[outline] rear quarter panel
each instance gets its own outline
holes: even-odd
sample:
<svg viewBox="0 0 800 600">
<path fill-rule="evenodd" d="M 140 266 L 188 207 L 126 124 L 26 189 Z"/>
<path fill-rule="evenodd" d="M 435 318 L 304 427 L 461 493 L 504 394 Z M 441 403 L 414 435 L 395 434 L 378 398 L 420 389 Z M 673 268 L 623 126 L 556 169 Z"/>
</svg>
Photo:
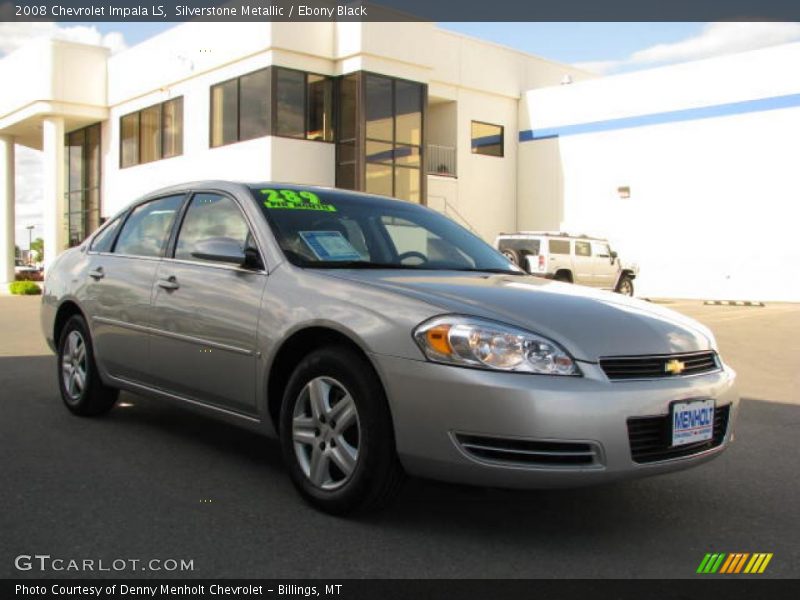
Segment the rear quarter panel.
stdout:
<svg viewBox="0 0 800 600">
<path fill-rule="evenodd" d="M 80 295 L 80 284 L 84 279 L 87 262 L 84 247 L 78 247 L 67 250 L 59 256 L 46 272 L 43 290 L 40 318 L 42 332 L 50 348 L 55 352 L 58 341 L 54 337 L 55 318 L 61 305 L 68 301 L 74 302 L 83 310 Z"/>
</svg>

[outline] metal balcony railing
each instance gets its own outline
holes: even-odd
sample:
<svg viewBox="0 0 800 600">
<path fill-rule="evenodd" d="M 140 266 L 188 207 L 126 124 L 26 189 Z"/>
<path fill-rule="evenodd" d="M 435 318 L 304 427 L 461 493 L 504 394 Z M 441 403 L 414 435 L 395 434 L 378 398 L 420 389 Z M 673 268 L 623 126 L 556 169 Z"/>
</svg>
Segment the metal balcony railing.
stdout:
<svg viewBox="0 0 800 600">
<path fill-rule="evenodd" d="M 456 167 L 457 163 L 457 155 L 455 147 L 446 146 L 431 144 L 427 144 L 427 173 L 441 176 L 456 177 L 457 175 Z"/>
</svg>

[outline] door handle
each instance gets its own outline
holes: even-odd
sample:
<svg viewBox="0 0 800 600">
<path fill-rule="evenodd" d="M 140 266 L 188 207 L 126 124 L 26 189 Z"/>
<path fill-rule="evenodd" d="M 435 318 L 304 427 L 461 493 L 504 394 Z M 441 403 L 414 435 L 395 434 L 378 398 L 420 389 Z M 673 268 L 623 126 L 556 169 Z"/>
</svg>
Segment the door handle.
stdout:
<svg viewBox="0 0 800 600">
<path fill-rule="evenodd" d="M 171 276 L 165 279 L 159 279 L 158 286 L 164 289 L 169 290 L 175 290 L 180 287 L 176 280 L 176 276 Z"/>
<path fill-rule="evenodd" d="M 90 277 L 97 281 L 105 277 L 104 271 L 102 267 L 97 267 L 97 268 L 93 270 L 88 273 L 89 277 Z"/>
</svg>

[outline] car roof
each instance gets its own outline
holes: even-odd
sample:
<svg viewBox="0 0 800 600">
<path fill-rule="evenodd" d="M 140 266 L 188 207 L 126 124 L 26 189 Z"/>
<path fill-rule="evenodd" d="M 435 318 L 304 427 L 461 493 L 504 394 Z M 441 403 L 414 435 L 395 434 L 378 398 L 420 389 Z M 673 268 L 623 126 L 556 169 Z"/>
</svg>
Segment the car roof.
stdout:
<svg viewBox="0 0 800 600">
<path fill-rule="evenodd" d="M 184 193 L 196 190 L 216 190 L 225 191 L 233 194 L 240 193 L 249 193 L 253 190 L 264 189 L 282 189 L 311 191 L 321 194 L 332 200 L 344 198 L 352 200 L 389 205 L 414 206 L 427 210 L 431 210 L 423 205 L 379 195 L 324 186 L 270 181 L 259 181 L 253 182 L 222 180 L 198 180 L 164 187 L 153 191 L 141 197 L 135 204 L 160 196 L 176 193 Z"/>
<path fill-rule="evenodd" d="M 608 242 L 606 238 L 599 237 L 582 234 L 572 234 L 564 232 L 544 231 L 521 231 L 514 233 L 500 233 L 497 238 L 504 238 L 502 237 L 517 239 L 532 238 L 536 237 L 557 238 L 577 239 L 582 240 L 597 241 Z"/>
</svg>

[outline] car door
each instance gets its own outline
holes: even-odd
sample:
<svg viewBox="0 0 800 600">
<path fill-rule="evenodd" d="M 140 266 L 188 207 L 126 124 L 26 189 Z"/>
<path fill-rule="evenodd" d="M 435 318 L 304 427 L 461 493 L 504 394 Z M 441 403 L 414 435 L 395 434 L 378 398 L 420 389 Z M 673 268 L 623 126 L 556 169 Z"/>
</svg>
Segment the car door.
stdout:
<svg viewBox="0 0 800 600">
<path fill-rule="evenodd" d="M 546 239 L 541 241 L 543 246 L 547 246 L 548 250 L 545 259 L 545 272 L 550 275 L 555 275 L 560 270 L 565 269 L 573 273 L 573 263 L 571 259 L 571 255 L 570 240 L 560 239 Z"/>
<path fill-rule="evenodd" d="M 593 265 L 593 277 L 596 286 L 608 289 L 613 288 L 616 284 L 618 272 L 616 261 L 612 260 L 609 245 L 604 242 L 592 242 Z"/>
<path fill-rule="evenodd" d="M 94 241 L 89 251 L 89 265 L 83 301 L 91 322 L 94 350 L 100 363 L 112 377 L 139 382 L 147 381 L 149 374 L 149 333 L 152 286 L 160 259 L 166 247 L 172 225 L 184 199 L 184 195 L 174 195 L 146 201 L 110 224 Z"/>
<path fill-rule="evenodd" d="M 573 261 L 575 277 L 573 282 L 582 285 L 591 286 L 596 285 L 593 274 L 593 262 L 590 242 L 581 240 L 574 240 L 574 254 Z"/>
<path fill-rule="evenodd" d="M 201 245 L 216 242 L 230 243 L 233 239 L 241 248 L 254 247 L 251 226 L 235 199 L 220 192 L 195 193 L 187 205 L 173 247 L 159 266 L 153 290 L 153 326 L 151 342 L 153 381 L 157 387 L 190 399 L 248 414 L 256 414 L 255 393 L 259 307 L 267 278 L 263 268 L 251 268 L 199 258 L 195 253 Z"/>
</svg>

